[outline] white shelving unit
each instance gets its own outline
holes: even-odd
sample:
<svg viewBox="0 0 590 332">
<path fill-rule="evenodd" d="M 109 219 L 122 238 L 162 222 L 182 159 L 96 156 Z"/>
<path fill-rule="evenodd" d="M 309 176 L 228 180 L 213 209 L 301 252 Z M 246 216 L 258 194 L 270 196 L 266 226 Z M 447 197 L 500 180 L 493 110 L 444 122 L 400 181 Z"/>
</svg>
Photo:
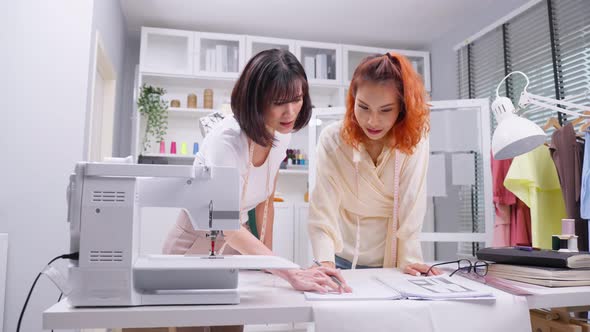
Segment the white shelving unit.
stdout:
<svg viewBox="0 0 590 332">
<path fill-rule="evenodd" d="M 366 56 L 377 54 L 384 54 L 391 51 L 401 54 L 407 57 L 413 65 L 415 70 L 422 76 L 425 87 L 427 91 L 431 91 L 430 72 L 430 59 L 429 52 L 405 50 L 381 48 L 370 47 L 351 45 L 342 45 L 343 61 L 343 72 L 345 85 L 348 86 L 352 78 L 355 69 Z"/>
<path fill-rule="evenodd" d="M 200 87 L 201 88 L 205 87 L 213 89 L 230 90 L 232 89 L 236 80 L 235 78 L 223 77 L 193 76 L 195 75 L 172 74 L 144 72 L 140 74 L 144 83 L 156 86 L 165 87 L 180 87 L 188 89 Z M 199 99 L 199 104 L 202 104 L 202 99 Z M 202 98 L 202 95 L 197 97 Z"/>
<path fill-rule="evenodd" d="M 280 169 L 279 172 L 279 174 L 290 175 L 303 175 L 307 176 L 309 174 L 309 170 L 305 169 Z"/>
<path fill-rule="evenodd" d="M 198 76 L 206 76 L 220 78 L 229 78 L 236 79 L 245 64 L 245 36 L 239 35 L 201 32 L 195 32 L 195 60 L 197 64 L 195 74 Z"/>
<path fill-rule="evenodd" d="M 231 89 L 248 59 L 262 50 L 273 48 L 287 49 L 294 53 L 307 71 L 310 93 L 314 107 L 323 108 L 344 106 L 349 81 L 356 66 L 363 57 L 372 54 L 382 54 L 391 49 L 264 37 L 143 27 L 139 70 L 136 88 L 146 84 L 164 88 L 167 92 L 165 96 L 167 100 L 178 99 L 181 103 L 181 107 L 169 111 L 169 130 L 165 141 L 182 140 L 188 144 L 203 142 L 196 122 L 186 118 L 197 118 L 209 113 L 203 109 L 204 89 L 213 89 L 213 109 L 229 109 Z M 394 50 L 409 57 L 424 78 L 426 87 L 430 90 L 430 65 L 428 52 L 401 50 Z M 132 149 L 136 158 L 142 152 L 141 141 L 144 125 L 139 116 L 134 116 L 135 124 L 135 137 Z M 307 128 L 293 135 L 292 148 L 308 153 Z M 197 95 L 198 108 L 194 114 L 191 110 L 186 110 L 186 99 L 189 93 Z M 158 151 L 151 150 L 143 153 L 153 153 Z"/>
<path fill-rule="evenodd" d="M 143 27 L 141 34 L 140 59 L 140 72 L 145 73 L 151 72 L 156 73 L 179 74 L 193 74 L 193 54 L 194 32 L 189 31 L 166 29 Z"/>
<path fill-rule="evenodd" d="M 177 153 L 179 154 L 161 153 L 145 153 L 147 154 L 143 154 L 143 156 L 148 157 L 163 157 L 177 159 L 187 159 L 192 160 L 196 157 L 195 156 L 191 154 L 183 154 Z"/>
<path fill-rule="evenodd" d="M 341 64 L 342 50 L 341 45 L 337 44 L 303 41 L 297 41 L 295 45 L 296 47 L 296 55 L 306 71 L 310 85 L 323 85 L 342 86 L 342 69 Z"/>
<path fill-rule="evenodd" d="M 168 107 L 168 116 L 170 117 L 174 117 L 178 116 L 180 117 L 199 118 L 210 114 L 214 112 L 216 110 L 209 109 L 181 108 L 183 107 L 177 108 L 170 107 L 169 109 Z"/>
<path fill-rule="evenodd" d="M 355 69 L 365 57 L 376 54 L 385 54 L 388 50 L 385 48 L 380 48 L 360 46 L 350 45 L 342 45 L 343 59 L 343 68 L 345 84 L 348 86 L 352 78 Z"/>
<path fill-rule="evenodd" d="M 292 204 L 278 203 L 278 202 L 274 204 L 275 211 L 274 215 L 276 221 L 273 226 L 273 252 L 279 256 L 292 261 L 294 260 L 294 249 L 295 245 L 294 236 L 294 208 Z"/>
<path fill-rule="evenodd" d="M 280 49 L 287 50 L 294 54 L 295 54 L 295 42 L 294 40 L 274 38 L 257 36 L 246 36 L 246 59 L 251 59 L 255 55 L 262 51 L 275 48 Z"/>
<path fill-rule="evenodd" d="M 409 59 L 413 66 L 416 71 L 422 76 L 424 84 L 426 90 L 430 92 L 431 90 L 430 67 L 430 56 L 429 52 L 420 51 L 404 50 L 394 49 L 390 51 L 396 52 L 405 56 Z"/>
</svg>

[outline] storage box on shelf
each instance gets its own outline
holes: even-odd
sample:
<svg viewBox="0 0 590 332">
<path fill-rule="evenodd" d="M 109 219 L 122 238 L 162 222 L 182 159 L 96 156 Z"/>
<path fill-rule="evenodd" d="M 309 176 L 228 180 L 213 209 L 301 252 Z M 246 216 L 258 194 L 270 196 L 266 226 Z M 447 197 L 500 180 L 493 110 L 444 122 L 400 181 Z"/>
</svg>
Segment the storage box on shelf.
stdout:
<svg viewBox="0 0 590 332">
<path fill-rule="evenodd" d="M 245 64 L 245 37 L 241 35 L 199 32 L 195 32 L 195 56 L 198 64 L 195 74 L 198 76 L 208 76 L 222 78 L 237 78 L 241 70 Z"/>
<path fill-rule="evenodd" d="M 308 81 L 313 85 L 330 85 L 341 86 L 342 82 L 341 56 L 342 57 L 341 45 L 337 44 L 303 41 L 296 41 L 296 55 L 306 71 L 308 77 Z"/>
</svg>

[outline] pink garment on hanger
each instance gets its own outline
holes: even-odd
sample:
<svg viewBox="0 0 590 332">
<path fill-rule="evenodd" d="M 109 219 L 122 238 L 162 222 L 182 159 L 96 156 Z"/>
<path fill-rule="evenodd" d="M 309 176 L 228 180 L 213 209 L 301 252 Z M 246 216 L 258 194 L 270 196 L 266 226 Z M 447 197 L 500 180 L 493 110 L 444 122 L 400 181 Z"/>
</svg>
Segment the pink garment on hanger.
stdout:
<svg viewBox="0 0 590 332">
<path fill-rule="evenodd" d="M 492 155 L 493 197 L 496 215 L 495 217 L 493 247 L 512 246 L 519 244 L 526 245 L 531 245 L 532 241 L 531 234 L 530 209 L 502 184 L 513 160 L 495 160 Z"/>
<path fill-rule="evenodd" d="M 495 247 L 501 247 L 508 246 L 510 242 L 510 233 L 511 229 L 510 225 L 511 215 L 511 209 L 509 205 L 494 203 L 495 207 L 495 213 L 494 228 L 493 241 L 492 245 Z"/>
<path fill-rule="evenodd" d="M 531 224 L 531 220 L 530 209 L 524 202 L 517 198 L 516 201 L 516 205 L 511 206 L 510 230 L 510 246 L 520 245 L 531 246 L 532 244 Z"/>
</svg>

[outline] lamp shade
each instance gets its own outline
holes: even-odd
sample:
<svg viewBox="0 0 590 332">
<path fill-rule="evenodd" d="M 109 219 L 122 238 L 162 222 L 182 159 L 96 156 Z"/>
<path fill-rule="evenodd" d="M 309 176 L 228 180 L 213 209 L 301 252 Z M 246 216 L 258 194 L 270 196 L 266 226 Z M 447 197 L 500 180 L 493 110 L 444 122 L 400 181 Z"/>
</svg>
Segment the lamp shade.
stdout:
<svg viewBox="0 0 590 332">
<path fill-rule="evenodd" d="M 517 156 L 531 151 L 545 142 L 546 138 L 545 132 L 535 123 L 525 118 L 517 116 L 514 112 L 514 107 L 509 99 L 505 97 L 498 97 L 491 106 L 498 124 L 493 134 L 492 141 L 492 152 L 495 159 L 500 160 L 513 158 Z"/>
</svg>

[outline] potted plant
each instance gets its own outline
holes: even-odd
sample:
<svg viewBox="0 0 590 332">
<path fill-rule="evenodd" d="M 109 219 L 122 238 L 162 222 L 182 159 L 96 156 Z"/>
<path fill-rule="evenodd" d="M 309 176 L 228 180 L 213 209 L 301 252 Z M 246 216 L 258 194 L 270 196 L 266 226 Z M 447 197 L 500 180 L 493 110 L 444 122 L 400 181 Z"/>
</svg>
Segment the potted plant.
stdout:
<svg viewBox="0 0 590 332">
<path fill-rule="evenodd" d="M 146 153 L 151 146 L 151 138 L 154 138 L 157 143 L 161 142 L 166 134 L 168 121 L 167 111 L 168 109 L 168 102 L 162 98 L 166 92 L 163 88 L 155 87 L 149 85 L 143 84 L 140 90 L 140 94 L 137 102 L 138 110 L 146 119 L 146 128 L 143 143 L 143 151 Z"/>
</svg>

